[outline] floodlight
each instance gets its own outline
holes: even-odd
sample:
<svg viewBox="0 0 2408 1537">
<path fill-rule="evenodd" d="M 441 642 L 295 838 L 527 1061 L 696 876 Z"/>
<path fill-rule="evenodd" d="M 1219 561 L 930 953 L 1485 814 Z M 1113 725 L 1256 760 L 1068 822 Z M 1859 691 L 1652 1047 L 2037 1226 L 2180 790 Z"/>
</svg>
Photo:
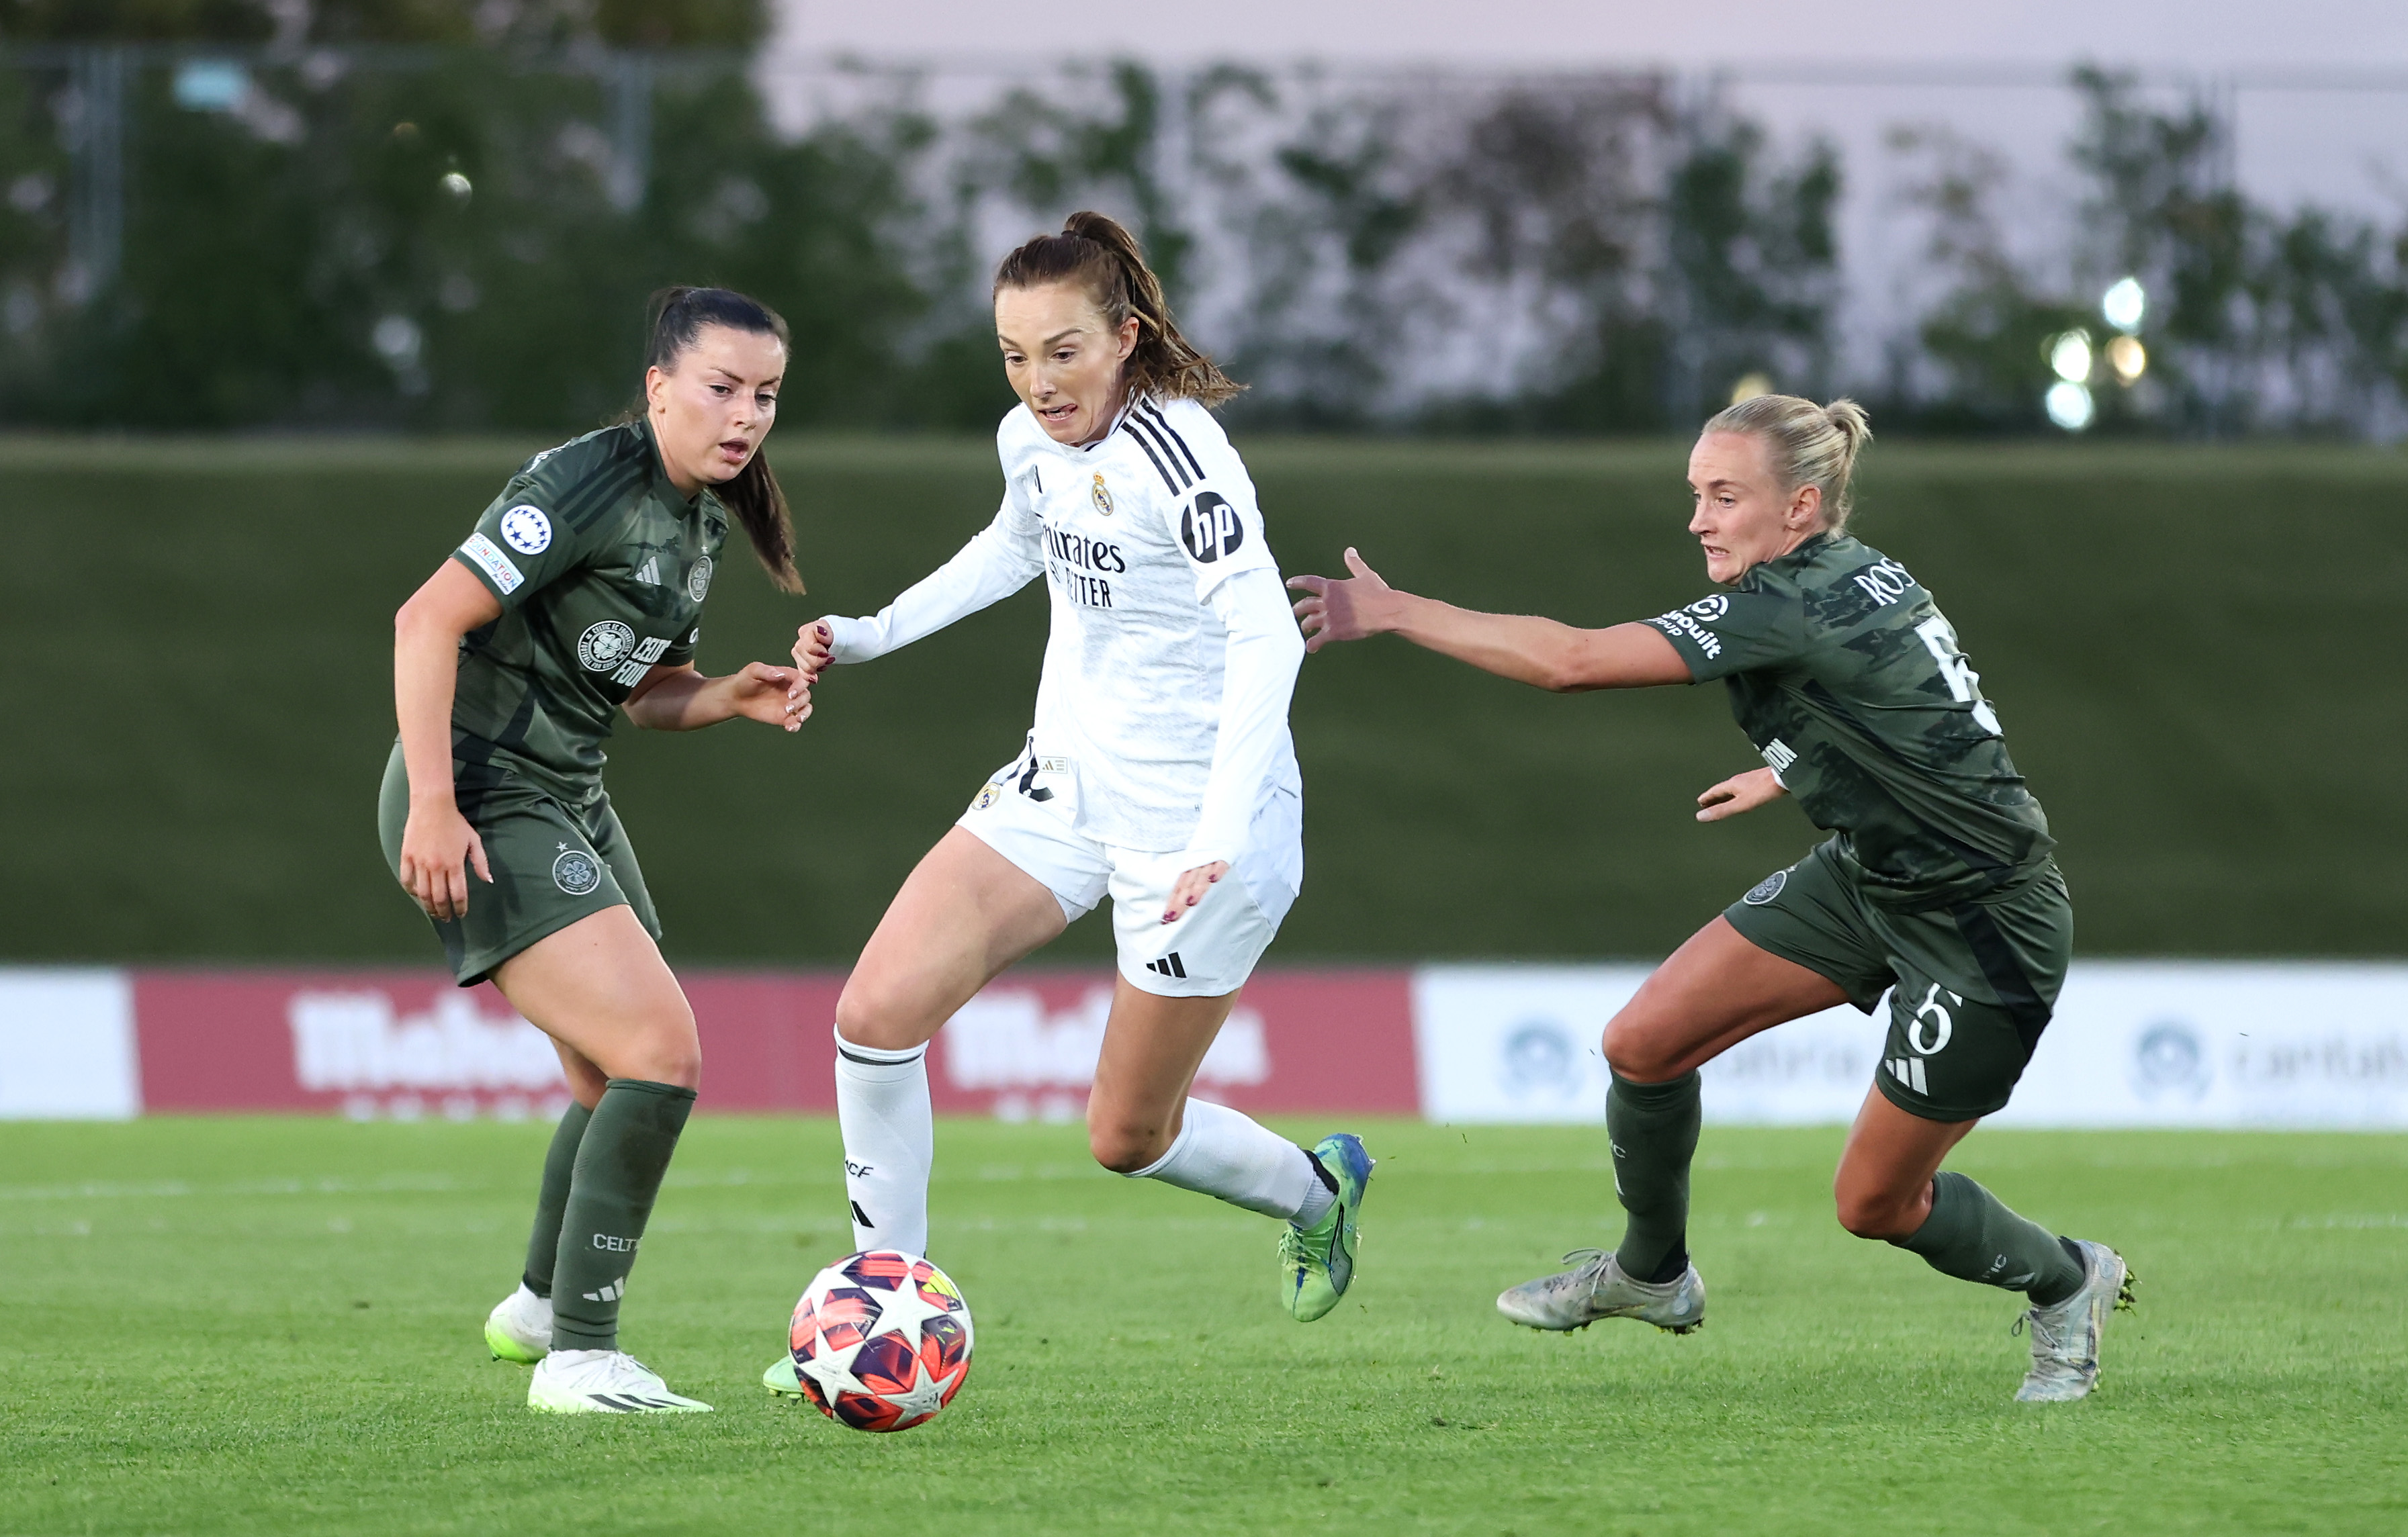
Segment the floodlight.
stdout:
<svg viewBox="0 0 2408 1537">
<path fill-rule="evenodd" d="M 2068 380 L 2060 380 L 2049 387 L 2044 399 L 2045 411 L 2054 423 L 2069 433 L 2080 433 L 2090 425 L 2095 416 L 2095 406 L 2090 391 L 2083 384 Z"/>
<path fill-rule="evenodd" d="M 2147 368 L 2147 358 L 2144 346 L 2137 337 L 2127 334 L 2114 337 L 2108 344 L 2105 350 L 2110 364 L 2121 383 L 2128 386 L 2139 379 Z"/>
<path fill-rule="evenodd" d="M 2086 332 L 2078 328 L 2064 333 L 2054 338 L 2048 347 L 2047 359 L 2052 371 L 2063 381 L 2077 384 L 2086 382 L 2093 366 L 2092 345 Z"/>
<path fill-rule="evenodd" d="M 2128 275 L 2111 286 L 2103 295 L 2100 308 L 2103 319 L 2115 329 L 2128 334 L 2137 332 L 2145 314 L 2146 301 L 2144 290 L 2136 278 Z"/>
</svg>

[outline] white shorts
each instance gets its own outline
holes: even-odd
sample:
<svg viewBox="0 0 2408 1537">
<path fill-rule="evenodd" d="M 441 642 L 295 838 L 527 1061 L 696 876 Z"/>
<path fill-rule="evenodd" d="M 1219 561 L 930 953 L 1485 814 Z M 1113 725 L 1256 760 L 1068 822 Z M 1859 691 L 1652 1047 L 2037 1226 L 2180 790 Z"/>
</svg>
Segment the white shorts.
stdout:
<svg viewBox="0 0 2408 1537">
<path fill-rule="evenodd" d="M 1183 852 L 1135 850 L 1101 844 L 1075 831 L 1074 781 L 1067 772 L 1030 772 L 1025 755 L 996 773 L 957 823 L 1050 889 L 1068 921 L 1077 921 L 1111 895 L 1119 971 L 1134 986 L 1152 994 L 1173 997 L 1218 997 L 1242 987 L 1300 890 L 1302 865 L 1300 797 L 1286 789 L 1274 790 L 1255 811 L 1246 846 L 1232 862 L 1232 869 L 1175 923 L 1161 922 L 1172 886 L 1188 866 Z"/>
</svg>

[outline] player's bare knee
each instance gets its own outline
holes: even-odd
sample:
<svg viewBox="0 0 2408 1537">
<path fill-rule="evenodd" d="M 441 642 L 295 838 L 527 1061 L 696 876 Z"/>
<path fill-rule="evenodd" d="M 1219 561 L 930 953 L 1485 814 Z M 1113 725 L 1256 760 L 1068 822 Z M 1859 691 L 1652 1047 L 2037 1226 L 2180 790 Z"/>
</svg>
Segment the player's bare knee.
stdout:
<svg viewBox="0 0 2408 1537">
<path fill-rule="evenodd" d="M 1099 1164 L 1111 1172 L 1129 1175 L 1159 1160 L 1168 1143 L 1157 1128 L 1133 1126 L 1115 1121 L 1103 1120 L 1090 1122 L 1090 1151 Z"/>
<path fill-rule="evenodd" d="M 899 980 L 857 971 L 847 982 L 839 997 L 836 1017 L 837 1032 L 847 1042 L 879 1050 L 909 1050 L 927 1040 L 914 991 Z"/>
<path fill-rule="evenodd" d="M 1866 1240 L 1886 1241 L 1911 1234 L 1914 1224 L 1907 1220 L 1907 1206 L 1885 1193 L 1859 1193 L 1842 1188 L 1835 1189 L 1836 1214 L 1841 1226 L 1853 1235 Z"/>
<path fill-rule="evenodd" d="M 1652 1020 L 1627 1008 L 1616 1014 L 1607 1026 L 1600 1046 L 1611 1071 L 1626 1081 L 1636 1083 L 1666 1082 L 1680 1075 L 1679 1062 L 1664 1052 Z"/>
</svg>

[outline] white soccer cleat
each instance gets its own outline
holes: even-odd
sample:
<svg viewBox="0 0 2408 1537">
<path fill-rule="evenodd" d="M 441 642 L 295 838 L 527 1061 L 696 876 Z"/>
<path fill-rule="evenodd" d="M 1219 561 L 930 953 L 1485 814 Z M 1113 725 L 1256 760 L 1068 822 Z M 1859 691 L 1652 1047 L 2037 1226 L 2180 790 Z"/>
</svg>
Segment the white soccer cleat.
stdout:
<svg viewBox="0 0 2408 1537">
<path fill-rule="evenodd" d="M 549 1353 L 532 1373 L 528 1392 L 529 1408 L 545 1413 L 710 1413 L 712 1405 L 671 1393 L 658 1374 L 624 1351 L 563 1350 Z"/>
<path fill-rule="evenodd" d="M 538 1362 L 550 1352 L 552 1328 L 552 1307 L 549 1299 L 537 1296 L 522 1282 L 516 1290 L 491 1310 L 483 1335 L 494 1359 L 529 1365 Z"/>
<path fill-rule="evenodd" d="M 2074 1241 L 2084 1259 L 2086 1274 L 2082 1287 L 2061 1303 L 2050 1307 L 2034 1306 L 2015 1324 L 2016 1331 L 2029 1331 L 2033 1364 L 2014 1398 L 2026 1402 L 2070 1402 L 2085 1398 L 2095 1387 L 2099 1372 L 2099 1344 L 2109 1313 L 2132 1309 L 2132 1279 L 2124 1259 L 2107 1245 L 2088 1241 Z"/>
<path fill-rule="evenodd" d="M 1701 1327 L 1706 1293 L 1702 1280 L 1693 1263 L 1674 1281 L 1658 1284 L 1637 1281 L 1622 1270 L 1611 1250 L 1584 1249 L 1567 1254 L 1564 1260 L 1576 1268 L 1512 1288 L 1498 1296 L 1497 1307 L 1511 1321 L 1536 1329 L 1561 1331 L 1584 1329 L 1601 1318 L 1630 1317 L 1681 1335 Z"/>
</svg>

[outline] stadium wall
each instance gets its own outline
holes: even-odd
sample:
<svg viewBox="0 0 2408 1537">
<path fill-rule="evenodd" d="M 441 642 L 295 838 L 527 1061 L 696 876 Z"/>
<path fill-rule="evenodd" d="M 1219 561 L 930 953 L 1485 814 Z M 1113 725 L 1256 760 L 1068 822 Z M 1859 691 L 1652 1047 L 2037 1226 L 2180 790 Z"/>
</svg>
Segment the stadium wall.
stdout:
<svg viewBox="0 0 2408 1537">
<path fill-rule="evenodd" d="M 551 1046 L 489 987 L 461 989 L 430 970 L 236 971 L 0 968 L 0 1118 L 125 1118 L 147 1113 L 294 1112 L 384 1118 L 551 1116 L 566 1091 Z M 2100 961 L 2078 962 L 2014 1104 L 1992 1122 L 2008 1126 L 2408 1129 L 2408 964 Z M 1266 972 L 1250 986 L 1198 1075 L 1198 1093 L 1254 1113 L 1416 1114 L 1436 1122 L 1601 1122 L 1607 1074 L 1596 1046 L 1603 1025 L 1647 975 L 1641 965 L 1444 965 Z M 1109 971 L 1038 970 L 1001 978 L 952 1020 L 931 1059 L 939 1112 L 1066 1121 L 1080 1117 L 1111 993 Z M 724 971 L 686 976 L 706 1047 L 705 1107 L 730 1112 L 832 1112 L 826 1044 L 840 973 Z M 1841 1007 L 1756 1037 L 1705 1069 L 1707 1118 L 1731 1124 L 1827 1124 L 1849 1119 L 1883 1060 L 1884 1020 Z"/>
</svg>

